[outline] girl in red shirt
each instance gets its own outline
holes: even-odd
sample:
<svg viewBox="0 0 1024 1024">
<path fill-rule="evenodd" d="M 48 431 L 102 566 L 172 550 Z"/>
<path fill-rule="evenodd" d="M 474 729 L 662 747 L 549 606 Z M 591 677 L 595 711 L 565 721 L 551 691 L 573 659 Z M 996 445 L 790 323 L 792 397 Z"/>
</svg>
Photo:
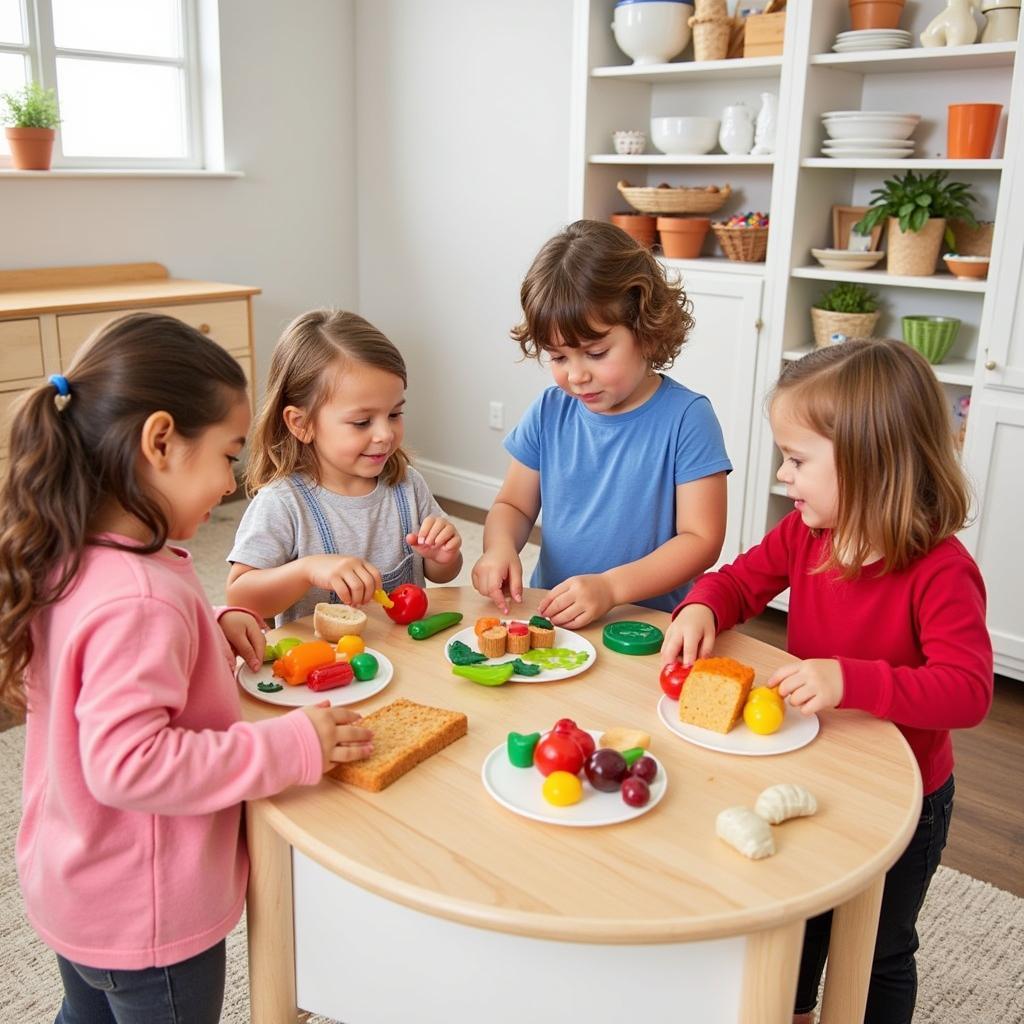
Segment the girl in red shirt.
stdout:
<svg viewBox="0 0 1024 1024">
<path fill-rule="evenodd" d="M 924 798 L 919 825 L 906 851 L 886 876 L 865 1019 L 868 1024 L 910 1024 L 916 998 L 916 919 L 947 839 L 954 793 L 951 729 L 974 727 L 985 717 L 992 699 L 993 655 L 985 620 L 985 593 L 978 567 L 955 535 L 966 524 L 970 493 L 956 452 L 945 395 L 924 358 L 896 340 L 852 341 L 822 349 L 787 365 L 770 400 L 770 421 L 783 461 L 777 475 L 796 507 L 762 541 L 730 565 L 700 579 L 676 611 L 661 653 L 666 665 L 679 657 L 685 665 L 710 654 L 717 633 L 759 614 L 782 590 L 790 589 L 786 647 L 796 660 L 778 669 L 768 683 L 805 715 L 832 708 L 856 708 L 895 723 L 910 744 L 921 770 Z M 795 1024 L 810 1024 L 828 948 L 831 911 L 807 922 L 794 1017 Z"/>
</svg>

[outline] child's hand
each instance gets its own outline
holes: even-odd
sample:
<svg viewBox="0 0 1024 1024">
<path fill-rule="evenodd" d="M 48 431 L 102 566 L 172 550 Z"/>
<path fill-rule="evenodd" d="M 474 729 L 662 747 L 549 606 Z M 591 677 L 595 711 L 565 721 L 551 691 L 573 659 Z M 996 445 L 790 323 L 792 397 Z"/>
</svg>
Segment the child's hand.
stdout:
<svg viewBox="0 0 1024 1024">
<path fill-rule="evenodd" d="M 509 614 L 509 602 L 522 603 L 522 565 L 518 554 L 512 549 L 505 550 L 495 548 L 483 554 L 473 567 L 472 580 L 475 588 L 483 597 L 489 597 L 504 614 Z"/>
<path fill-rule="evenodd" d="M 588 574 L 569 578 L 554 588 L 541 602 L 538 607 L 539 614 L 547 618 L 555 625 L 570 629 L 581 628 L 604 614 L 616 603 L 609 583 L 603 574 Z"/>
<path fill-rule="evenodd" d="M 405 540 L 413 550 L 424 558 L 441 565 L 450 563 L 458 557 L 462 540 L 454 525 L 449 520 L 436 516 L 428 516 L 421 524 L 417 531 L 408 535 Z"/>
<path fill-rule="evenodd" d="M 782 666 L 769 678 L 767 686 L 778 685 L 779 696 L 786 698 L 805 715 L 836 707 L 842 700 L 844 692 L 844 681 L 840 661 L 833 659 L 809 659 Z"/>
<path fill-rule="evenodd" d="M 678 660 L 685 666 L 690 666 L 699 658 L 711 656 L 716 635 L 716 620 L 712 611 L 707 605 L 693 604 L 684 607 L 675 618 L 666 631 L 665 639 L 661 651 L 662 666 Z"/>
<path fill-rule="evenodd" d="M 383 589 L 380 573 L 374 565 L 362 559 L 350 556 L 319 555 L 307 557 L 308 580 L 311 587 L 334 591 L 342 603 L 357 606 L 365 604 L 371 600 L 375 590 Z"/>
<path fill-rule="evenodd" d="M 254 671 L 258 671 L 262 664 L 266 644 L 266 640 L 261 623 L 250 613 L 231 609 L 220 616 L 218 622 L 233 652 L 244 659 L 247 666 Z"/>
<path fill-rule="evenodd" d="M 327 771 L 335 764 L 363 759 L 373 753 L 372 730 L 351 725 L 361 719 L 361 714 L 344 707 L 332 707 L 328 700 L 301 709 L 311 719 L 319 737 L 323 756 L 323 772 Z"/>
</svg>

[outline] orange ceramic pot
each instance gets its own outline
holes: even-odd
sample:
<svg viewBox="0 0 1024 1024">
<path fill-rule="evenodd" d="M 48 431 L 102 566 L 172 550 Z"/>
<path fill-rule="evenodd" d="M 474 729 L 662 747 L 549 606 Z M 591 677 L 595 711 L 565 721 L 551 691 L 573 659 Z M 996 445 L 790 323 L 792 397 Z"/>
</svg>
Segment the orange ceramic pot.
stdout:
<svg viewBox="0 0 1024 1024">
<path fill-rule="evenodd" d="M 625 231 L 640 244 L 647 248 L 651 248 L 656 240 L 656 218 L 650 215 L 642 214 L 623 213 L 611 215 L 611 223 Z"/>
<path fill-rule="evenodd" d="M 853 30 L 878 29 L 891 29 L 898 28 L 904 5 L 904 0 L 849 0 L 850 17 Z"/>
<path fill-rule="evenodd" d="M 681 259 L 693 259 L 699 257 L 706 236 L 710 228 L 710 219 L 697 217 L 657 217 L 657 226 L 664 255 L 668 258 Z"/>
<path fill-rule="evenodd" d="M 39 128 L 26 128 L 6 127 L 5 134 L 11 149 L 12 163 L 15 169 L 30 170 L 50 170 L 55 134 L 55 129 Z"/>
<path fill-rule="evenodd" d="M 947 124 L 947 156 L 951 159 L 987 159 L 991 157 L 1002 109 L 1002 104 L 987 103 L 949 104 Z"/>
</svg>

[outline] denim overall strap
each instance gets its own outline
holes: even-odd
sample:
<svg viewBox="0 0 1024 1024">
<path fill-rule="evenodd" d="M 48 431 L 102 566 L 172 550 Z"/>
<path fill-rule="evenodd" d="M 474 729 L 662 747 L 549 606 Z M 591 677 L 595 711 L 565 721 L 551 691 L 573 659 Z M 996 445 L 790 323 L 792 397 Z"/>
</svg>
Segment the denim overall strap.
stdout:
<svg viewBox="0 0 1024 1024">
<path fill-rule="evenodd" d="M 296 490 L 310 511 L 324 554 L 337 554 L 336 545 L 331 528 L 323 509 L 313 490 L 297 475 L 293 475 L 290 479 Z M 341 603 L 337 594 L 331 591 L 328 599 L 330 603 Z"/>
<path fill-rule="evenodd" d="M 412 515 L 405 484 L 396 484 L 391 488 L 399 516 L 402 534 L 403 557 L 399 564 L 388 572 L 382 572 L 382 581 L 387 592 L 404 583 L 411 583 L 415 582 L 414 573 L 414 553 L 406 541 L 407 535 L 412 532 Z"/>
</svg>

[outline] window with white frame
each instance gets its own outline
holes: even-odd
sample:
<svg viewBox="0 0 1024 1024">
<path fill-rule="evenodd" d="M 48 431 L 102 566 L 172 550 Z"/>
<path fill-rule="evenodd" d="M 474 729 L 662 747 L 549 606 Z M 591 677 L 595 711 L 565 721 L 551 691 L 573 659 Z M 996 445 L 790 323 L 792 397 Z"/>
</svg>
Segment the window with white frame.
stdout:
<svg viewBox="0 0 1024 1024">
<path fill-rule="evenodd" d="M 31 80 L 56 90 L 61 120 L 53 160 L 54 167 L 198 168 L 203 166 L 198 47 L 196 35 L 196 0 L 0 0 L 0 93 L 18 90 Z M 8 154 L 6 141 L 0 132 L 0 154 Z"/>
</svg>

